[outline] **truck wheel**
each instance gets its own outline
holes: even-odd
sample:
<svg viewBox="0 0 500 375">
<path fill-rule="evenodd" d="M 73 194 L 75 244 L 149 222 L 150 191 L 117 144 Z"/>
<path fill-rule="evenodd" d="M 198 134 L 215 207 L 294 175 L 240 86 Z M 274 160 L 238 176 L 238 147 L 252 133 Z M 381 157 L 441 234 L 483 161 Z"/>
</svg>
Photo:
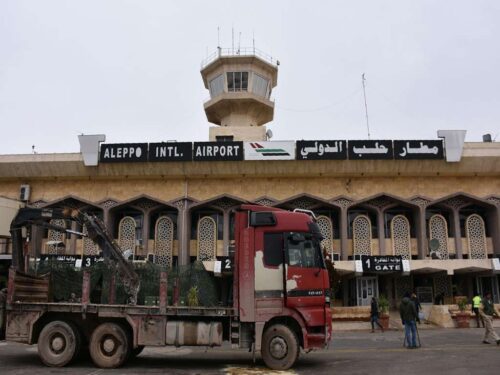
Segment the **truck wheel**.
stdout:
<svg viewBox="0 0 500 375">
<path fill-rule="evenodd" d="M 263 335 L 261 352 L 263 360 L 268 367 L 274 370 L 286 370 L 293 366 L 293 365 L 298 358 L 300 350 L 296 334 L 291 329 L 284 325 L 276 324 L 267 328 Z"/>
<path fill-rule="evenodd" d="M 128 356 L 130 343 L 126 332 L 119 324 L 111 323 L 103 323 L 95 329 L 91 336 L 89 347 L 91 357 L 96 366 L 103 368 L 115 368 L 120 366 L 124 363 Z"/>
<path fill-rule="evenodd" d="M 53 367 L 63 367 L 73 360 L 78 352 L 80 344 L 80 338 L 78 330 L 74 329 L 71 324 L 63 321 L 52 321 L 43 328 L 39 336 L 38 343 L 38 353 L 40 358 L 45 365 Z"/>
</svg>

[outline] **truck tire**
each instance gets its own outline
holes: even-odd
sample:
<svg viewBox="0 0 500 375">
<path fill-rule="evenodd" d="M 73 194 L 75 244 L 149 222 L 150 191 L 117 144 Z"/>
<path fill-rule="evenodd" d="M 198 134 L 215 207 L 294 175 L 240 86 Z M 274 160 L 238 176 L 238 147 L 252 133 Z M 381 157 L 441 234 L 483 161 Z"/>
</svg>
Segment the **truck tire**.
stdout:
<svg viewBox="0 0 500 375">
<path fill-rule="evenodd" d="M 267 328 L 263 335 L 261 351 L 262 359 L 268 367 L 274 370 L 286 370 L 293 366 L 299 356 L 300 350 L 296 334 L 287 326 L 280 324 L 276 324 Z"/>
<path fill-rule="evenodd" d="M 38 353 L 41 360 L 45 365 L 52 367 L 63 367 L 72 361 L 78 353 L 81 341 L 80 335 L 77 329 L 70 323 L 62 321 L 52 321 L 43 327 L 38 338 Z"/>
<path fill-rule="evenodd" d="M 124 363 L 128 356 L 130 348 L 130 342 L 127 334 L 123 327 L 115 323 L 103 323 L 95 329 L 91 336 L 89 347 L 90 355 L 95 365 L 101 368 L 115 368 L 120 366 Z"/>
</svg>

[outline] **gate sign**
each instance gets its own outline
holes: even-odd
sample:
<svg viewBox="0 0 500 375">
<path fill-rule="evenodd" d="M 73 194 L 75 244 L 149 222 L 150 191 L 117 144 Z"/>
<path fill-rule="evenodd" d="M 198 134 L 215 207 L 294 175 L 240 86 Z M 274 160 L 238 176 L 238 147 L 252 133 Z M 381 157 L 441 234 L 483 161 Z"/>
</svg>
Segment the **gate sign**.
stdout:
<svg viewBox="0 0 500 375">
<path fill-rule="evenodd" d="M 403 272 L 403 264 L 401 256 L 367 256 L 363 255 L 361 258 L 363 272 L 383 273 L 396 272 Z"/>
<path fill-rule="evenodd" d="M 195 161 L 239 161 L 243 160 L 243 142 L 194 142 L 193 159 Z"/>
<path fill-rule="evenodd" d="M 291 141 L 275 141 L 271 142 L 267 141 L 260 141 L 256 142 L 244 142 L 244 148 L 245 160 L 295 160 L 295 142 Z"/>
<path fill-rule="evenodd" d="M 166 161 L 192 161 L 192 142 L 168 142 L 166 143 L 149 143 L 149 161 L 155 162 Z"/>
</svg>

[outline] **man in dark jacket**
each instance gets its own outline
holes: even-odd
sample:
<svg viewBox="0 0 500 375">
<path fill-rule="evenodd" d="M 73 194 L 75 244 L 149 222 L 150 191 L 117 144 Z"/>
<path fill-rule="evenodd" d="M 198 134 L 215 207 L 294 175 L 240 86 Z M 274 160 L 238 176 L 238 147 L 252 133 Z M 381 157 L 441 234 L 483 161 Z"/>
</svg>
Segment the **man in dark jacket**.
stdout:
<svg viewBox="0 0 500 375">
<path fill-rule="evenodd" d="M 384 332 L 384 328 L 383 327 L 380 323 L 378 317 L 379 319 L 379 308 L 378 303 L 375 297 L 372 297 L 371 304 L 371 310 L 370 317 L 372 330 L 371 331 L 372 333 L 375 332 L 375 326 L 374 326 L 376 323 L 383 333 Z"/>
<path fill-rule="evenodd" d="M 483 339 L 483 343 L 487 344 L 491 343 L 488 341 L 491 337 L 495 341 L 497 345 L 500 345 L 500 337 L 496 333 L 493 327 L 493 317 L 495 316 L 499 317 L 500 316 L 495 307 L 493 302 L 491 293 L 487 292 L 482 302 L 482 306 L 479 310 L 485 326 L 485 334 Z"/>
<path fill-rule="evenodd" d="M 403 298 L 399 309 L 402 322 L 405 328 L 405 340 L 408 345 L 408 348 L 411 349 L 417 348 L 416 320 L 418 316 L 415 305 L 410 298 L 410 294 L 406 293 Z"/>
</svg>

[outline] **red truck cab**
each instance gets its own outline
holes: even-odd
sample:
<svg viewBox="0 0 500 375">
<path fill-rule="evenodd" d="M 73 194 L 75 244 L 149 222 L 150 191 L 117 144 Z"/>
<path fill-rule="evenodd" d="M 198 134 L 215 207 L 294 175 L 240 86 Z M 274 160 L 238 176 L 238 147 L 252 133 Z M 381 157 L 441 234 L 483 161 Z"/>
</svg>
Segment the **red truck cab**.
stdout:
<svg viewBox="0 0 500 375">
<path fill-rule="evenodd" d="M 238 310 L 240 322 L 255 323 L 255 350 L 261 351 L 263 359 L 268 366 L 275 369 L 285 369 L 291 367 L 297 358 L 301 347 L 306 351 L 325 347 L 331 338 L 331 315 L 329 295 L 330 288 L 328 275 L 320 244 L 322 239 L 319 228 L 311 215 L 261 206 L 243 205 L 236 215 L 236 234 L 234 308 Z"/>
</svg>

